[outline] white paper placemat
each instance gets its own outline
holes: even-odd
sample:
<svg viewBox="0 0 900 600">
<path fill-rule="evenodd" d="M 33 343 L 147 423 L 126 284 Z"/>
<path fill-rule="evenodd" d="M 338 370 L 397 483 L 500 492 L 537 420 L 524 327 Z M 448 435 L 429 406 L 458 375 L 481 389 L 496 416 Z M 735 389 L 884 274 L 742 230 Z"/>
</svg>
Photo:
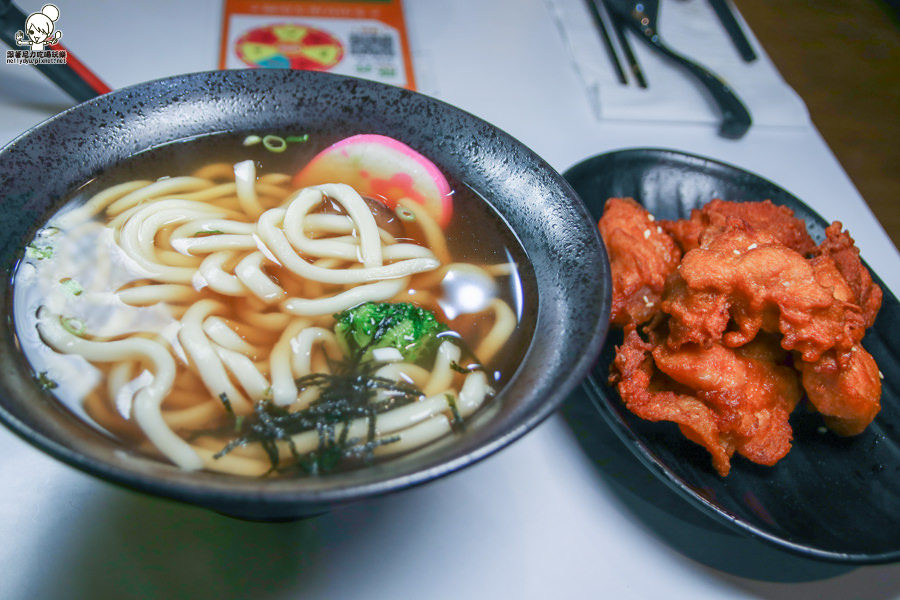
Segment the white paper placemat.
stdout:
<svg viewBox="0 0 900 600">
<path fill-rule="evenodd" d="M 720 119 L 718 109 L 697 80 L 685 70 L 657 52 L 630 30 L 626 34 L 648 83 L 647 89 L 640 88 L 632 78 L 627 86 L 618 80 L 605 44 L 584 0 L 545 0 L 562 35 L 595 114 L 601 119 L 704 123 L 717 123 Z M 661 39 L 675 51 L 707 68 L 728 82 L 750 111 L 755 126 L 801 127 L 809 123 L 809 114 L 803 101 L 784 80 L 737 12 L 758 58 L 752 62 L 744 62 L 707 0 L 661 0 L 658 29 Z M 619 51 L 611 20 L 607 19 L 610 34 Z M 628 65 L 620 51 L 620 61 L 627 72 Z"/>
</svg>

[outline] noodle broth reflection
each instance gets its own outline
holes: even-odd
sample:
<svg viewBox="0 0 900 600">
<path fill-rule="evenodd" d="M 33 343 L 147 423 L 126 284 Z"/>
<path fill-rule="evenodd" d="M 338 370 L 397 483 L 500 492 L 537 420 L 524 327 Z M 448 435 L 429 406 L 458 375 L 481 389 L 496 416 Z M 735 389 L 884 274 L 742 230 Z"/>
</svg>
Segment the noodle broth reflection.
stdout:
<svg viewBox="0 0 900 600">
<path fill-rule="evenodd" d="M 217 136 L 155 149 L 88 184 L 34 236 L 15 279 L 16 329 L 37 379 L 70 407 L 128 445 L 189 470 L 206 469 L 254 476 L 275 472 L 320 473 L 367 464 L 380 457 L 406 452 L 463 429 L 468 417 L 488 402 L 510 376 L 524 353 L 533 324 L 533 283 L 520 246 L 502 220 L 472 191 L 454 181 L 451 220 L 445 228 L 428 204 L 405 196 L 392 199 L 365 197 L 339 180 L 298 188 L 292 175 L 313 153 L 311 143 L 275 156 L 258 147 L 244 148 L 240 138 Z"/>
</svg>

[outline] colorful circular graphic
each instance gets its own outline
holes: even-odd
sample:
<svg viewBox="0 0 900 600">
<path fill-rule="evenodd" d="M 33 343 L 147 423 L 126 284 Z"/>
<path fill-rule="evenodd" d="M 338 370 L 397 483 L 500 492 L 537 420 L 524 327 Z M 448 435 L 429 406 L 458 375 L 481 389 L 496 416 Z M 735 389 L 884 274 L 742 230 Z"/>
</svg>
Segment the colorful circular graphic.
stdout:
<svg viewBox="0 0 900 600">
<path fill-rule="evenodd" d="M 239 58 L 251 67 L 270 68 L 286 68 L 308 70 L 326 71 L 338 64 L 344 55 L 344 47 L 338 39 L 326 31 L 309 26 L 297 24 L 278 24 L 253 29 L 242 35 L 235 43 L 235 49 Z"/>
</svg>

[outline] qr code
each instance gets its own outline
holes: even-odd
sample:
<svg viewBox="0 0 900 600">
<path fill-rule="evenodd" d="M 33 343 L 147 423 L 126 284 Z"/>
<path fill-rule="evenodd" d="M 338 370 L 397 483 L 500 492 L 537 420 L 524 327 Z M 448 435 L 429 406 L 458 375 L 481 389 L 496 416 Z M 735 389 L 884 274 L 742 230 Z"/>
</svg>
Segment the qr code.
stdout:
<svg viewBox="0 0 900 600">
<path fill-rule="evenodd" d="M 384 34 L 364 33 L 355 33 L 350 35 L 350 44 L 349 53 L 357 56 L 364 55 L 383 57 L 393 57 L 395 54 L 395 49 L 394 40 L 392 36 Z"/>
</svg>

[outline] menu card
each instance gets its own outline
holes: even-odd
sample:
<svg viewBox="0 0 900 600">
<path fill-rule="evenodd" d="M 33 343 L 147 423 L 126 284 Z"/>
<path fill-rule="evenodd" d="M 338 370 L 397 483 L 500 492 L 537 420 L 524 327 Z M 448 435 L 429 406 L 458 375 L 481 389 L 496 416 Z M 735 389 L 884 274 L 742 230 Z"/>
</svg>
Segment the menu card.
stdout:
<svg viewBox="0 0 900 600">
<path fill-rule="evenodd" d="M 300 0 L 225 0 L 220 55 L 220 69 L 260 68 L 282 68 L 325 71 L 337 74 L 359 77 L 415 90 L 415 79 L 401 0 L 312 1 Z"/>
</svg>

